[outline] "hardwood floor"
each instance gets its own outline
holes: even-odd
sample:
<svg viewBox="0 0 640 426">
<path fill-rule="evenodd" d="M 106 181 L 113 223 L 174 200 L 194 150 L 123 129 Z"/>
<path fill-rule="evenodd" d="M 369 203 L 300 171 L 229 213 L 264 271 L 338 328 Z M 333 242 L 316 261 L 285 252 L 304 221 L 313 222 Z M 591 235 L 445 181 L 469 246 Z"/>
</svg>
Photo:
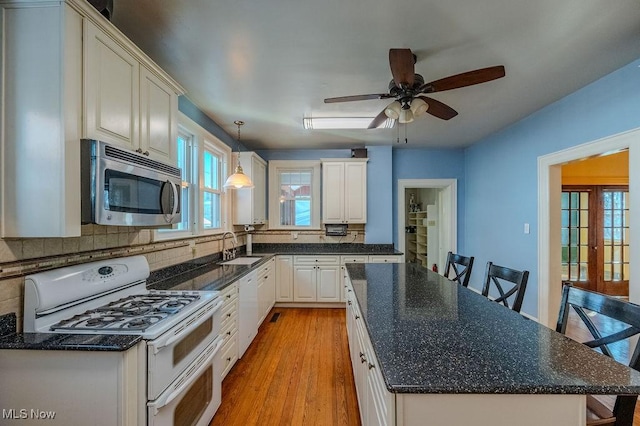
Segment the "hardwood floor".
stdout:
<svg viewBox="0 0 640 426">
<path fill-rule="evenodd" d="M 238 426 L 257 425 L 360 425 L 359 414 L 349 354 L 344 309 L 314 309 L 274 308 L 261 327 L 257 336 L 242 358 L 233 368 L 223 382 L 223 398 L 222 403 L 210 425 Z M 280 314 L 276 322 L 269 322 L 275 313 Z"/>
<path fill-rule="evenodd" d="M 344 309 L 312 309 L 274 308 L 261 327 L 257 337 L 223 382 L 223 397 L 222 404 L 209 426 L 290 425 L 360 425 L 358 408 L 348 348 Z M 567 330 L 567 335 L 577 341 L 588 340 L 589 334 L 585 327 L 572 314 Z M 613 348 L 619 360 L 627 362 L 629 355 L 629 344 L 619 343 Z M 618 329 L 621 325 L 599 319 L 601 327 Z M 640 426 L 640 404 L 637 404 L 633 426 Z M 605 397 L 604 403 L 612 407 L 613 399 Z M 280 317 L 274 323 L 269 320 L 278 312 Z"/>
</svg>

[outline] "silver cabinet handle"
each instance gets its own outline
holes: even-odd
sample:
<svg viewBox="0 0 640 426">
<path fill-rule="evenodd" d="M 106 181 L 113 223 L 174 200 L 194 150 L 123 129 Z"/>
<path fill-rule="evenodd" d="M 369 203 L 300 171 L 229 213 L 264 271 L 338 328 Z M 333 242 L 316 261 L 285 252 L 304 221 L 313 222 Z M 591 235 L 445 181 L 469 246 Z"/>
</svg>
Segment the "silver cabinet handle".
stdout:
<svg viewBox="0 0 640 426">
<path fill-rule="evenodd" d="M 370 363 L 368 363 L 368 367 L 370 371 L 371 369 L 375 368 L 375 365 L 374 365 Z"/>
<path fill-rule="evenodd" d="M 139 148 L 134 151 L 141 154 L 143 152 L 141 148 Z"/>
</svg>

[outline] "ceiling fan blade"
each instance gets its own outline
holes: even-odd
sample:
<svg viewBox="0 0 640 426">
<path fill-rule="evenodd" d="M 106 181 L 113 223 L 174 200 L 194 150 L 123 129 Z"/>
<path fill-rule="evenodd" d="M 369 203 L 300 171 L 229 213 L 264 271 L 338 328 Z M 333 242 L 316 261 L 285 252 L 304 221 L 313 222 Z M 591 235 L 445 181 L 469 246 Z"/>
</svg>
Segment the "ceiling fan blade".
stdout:
<svg viewBox="0 0 640 426">
<path fill-rule="evenodd" d="M 430 93 L 444 91 L 478 84 L 501 78 L 505 76 L 505 70 L 504 66 L 495 66 L 462 73 L 424 84 L 420 89 L 421 92 L 426 93 Z"/>
<path fill-rule="evenodd" d="M 436 117 L 444 120 L 448 120 L 458 115 L 457 111 L 445 104 L 432 98 L 424 96 L 417 97 L 425 101 L 429 106 L 426 112 Z"/>
<path fill-rule="evenodd" d="M 328 98 L 324 99 L 324 103 L 335 103 L 342 102 L 357 101 L 377 99 L 386 99 L 392 97 L 391 95 L 387 93 L 381 94 L 373 94 L 359 95 L 347 96 Z"/>
<path fill-rule="evenodd" d="M 403 84 L 406 87 L 411 87 L 414 83 L 415 74 L 414 69 L 415 59 L 414 61 L 414 56 L 410 49 L 389 49 L 389 61 L 393 79 L 397 87 L 402 88 Z"/>
<path fill-rule="evenodd" d="M 367 129 L 372 129 L 377 128 L 383 123 L 387 120 L 388 117 L 386 116 L 384 108 L 372 121 L 369 125 Z"/>
</svg>

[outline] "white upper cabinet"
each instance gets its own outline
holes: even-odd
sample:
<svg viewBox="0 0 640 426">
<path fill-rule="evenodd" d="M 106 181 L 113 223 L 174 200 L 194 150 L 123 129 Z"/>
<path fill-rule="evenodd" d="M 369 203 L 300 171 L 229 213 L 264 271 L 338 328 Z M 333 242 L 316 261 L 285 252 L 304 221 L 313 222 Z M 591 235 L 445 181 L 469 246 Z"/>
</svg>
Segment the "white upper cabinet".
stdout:
<svg viewBox="0 0 640 426">
<path fill-rule="evenodd" d="M 115 38 L 89 21 L 85 26 L 85 41 L 84 45 L 86 74 L 84 82 L 86 119 L 85 130 L 86 137 L 116 144 L 157 160 L 175 164 L 175 143 L 177 132 L 178 91 L 167 78 L 161 77 L 150 70 L 151 66 L 128 50 Z"/>
<path fill-rule="evenodd" d="M 234 171 L 239 157 L 241 165 L 245 174 L 252 180 L 254 187 L 232 190 L 234 195 L 234 225 L 261 225 L 267 223 L 266 210 L 266 162 L 254 152 L 242 152 L 238 154 L 234 154 L 234 163 L 231 168 L 230 173 Z"/>
<path fill-rule="evenodd" d="M 178 95 L 169 85 L 144 66 L 140 66 L 140 149 L 143 154 L 149 153 L 152 158 L 163 159 L 172 164 L 177 163 L 175 144 L 177 139 L 177 125 Z"/>
<path fill-rule="evenodd" d="M 2 73 L 0 135 L 1 146 L 0 167 L 2 173 L 0 193 L 2 210 L 0 214 L 1 237 L 40 237 L 79 236 L 81 232 L 80 205 L 80 151 L 82 104 L 82 16 L 66 3 L 41 3 L 26 8 L 19 4 L 0 4 L 2 52 L 0 56 Z"/>
<path fill-rule="evenodd" d="M 177 134 L 177 97 L 185 91 L 117 29 L 84 0 L 67 0 L 56 2 L 36 0 L 0 0 L 2 53 L 0 57 L 3 82 L 0 113 L 2 153 L 0 165 L 3 174 L 0 189 L 0 237 L 63 237 L 80 236 L 80 138 L 88 138 L 101 140 L 134 150 L 160 161 L 175 164 L 174 146 Z"/>
<path fill-rule="evenodd" d="M 323 223 L 347 223 L 359 224 L 366 223 L 367 185 L 367 159 L 322 159 L 322 166 L 322 213 Z"/>
<path fill-rule="evenodd" d="M 85 27 L 84 51 L 86 72 L 84 81 L 85 107 L 86 116 L 84 133 L 89 138 L 119 145 L 130 150 L 139 149 L 139 100 L 140 66 L 138 60 L 111 37 L 91 22 L 86 22 Z"/>
</svg>

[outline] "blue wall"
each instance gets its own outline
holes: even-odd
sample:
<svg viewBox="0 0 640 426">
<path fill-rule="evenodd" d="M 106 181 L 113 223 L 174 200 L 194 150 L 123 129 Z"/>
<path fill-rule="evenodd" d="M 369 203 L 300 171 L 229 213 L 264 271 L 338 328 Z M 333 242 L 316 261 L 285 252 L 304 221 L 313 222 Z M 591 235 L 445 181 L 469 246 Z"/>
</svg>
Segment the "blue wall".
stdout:
<svg viewBox="0 0 640 426">
<path fill-rule="evenodd" d="M 640 59 L 550 105 L 500 132 L 476 143 L 465 150 L 465 180 L 464 227 L 458 230 L 463 233 L 464 252 L 476 257 L 470 286 L 480 288 L 486 262 L 490 260 L 497 264 L 530 271 L 529 284 L 526 293 L 522 311 L 537 317 L 538 289 L 537 248 L 537 160 L 540 156 L 632 129 L 640 127 Z M 523 234 L 524 223 L 530 223 L 530 234 Z"/>
<path fill-rule="evenodd" d="M 392 175 L 393 179 L 393 195 L 392 206 L 398 205 L 397 183 L 399 179 L 458 179 L 458 243 L 458 252 L 465 253 L 462 231 L 465 227 L 464 217 L 466 184 L 465 185 L 464 154 L 463 149 L 395 149 L 393 153 Z M 394 207 L 393 215 L 393 240 L 396 247 L 398 246 L 397 223 L 398 219 L 396 207 Z"/>
<path fill-rule="evenodd" d="M 238 151 L 238 141 L 228 134 L 215 122 L 197 107 L 185 96 L 179 96 L 178 101 L 178 109 L 188 117 L 213 135 L 232 148 L 233 151 Z M 245 145 L 240 144 L 242 149 L 246 151 Z"/>
<path fill-rule="evenodd" d="M 393 205 L 392 150 L 392 146 L 367 147 L 369 160 L 367 167 L 367 222 L 365 230 L 365 243 L 374 244 L 389 244 L 393 243 L 393 218 L 394 210 Z"/>
</svg>

